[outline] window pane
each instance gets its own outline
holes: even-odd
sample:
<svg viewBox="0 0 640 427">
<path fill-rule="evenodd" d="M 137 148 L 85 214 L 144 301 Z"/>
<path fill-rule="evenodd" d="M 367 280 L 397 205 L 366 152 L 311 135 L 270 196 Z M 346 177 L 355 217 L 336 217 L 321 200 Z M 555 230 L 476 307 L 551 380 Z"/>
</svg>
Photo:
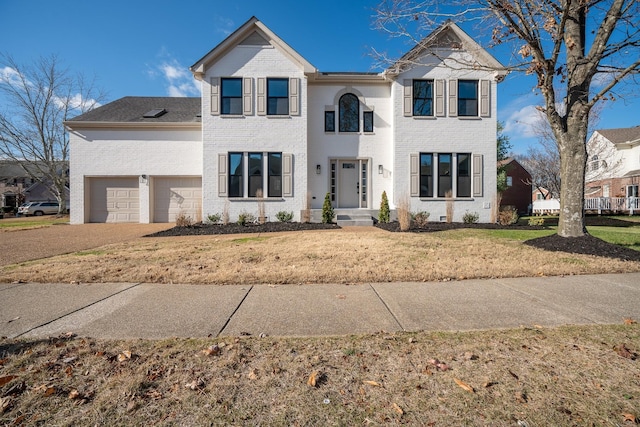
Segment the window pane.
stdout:
<svg viewBox="0 0 640 427">
<path fill-rule="evenodd" d="M 282 153 L 269 153 L 268 162 L 268 197 L 282 197 Z"/>
<path fill-rule="evenodd" d="M 243 197 L 243 183 L 242 179 L 243 173 L 243 157 L 242 153 L 229 153 L 229 197 Z"/>
<path fill-rule="evenodd" d="M 429 80 L 413 80 L 413 116 L 429 116 L 433 115 L 433 81 Z"/>
<path fill-rule="evenodd" d="M 248 157 L 249 167 L 249 189 L 248 197 L 256 197 L 256 192 L 263 189 L 263 176 L 262 172 L 263 168 L 262 153 L 249 153 Z"/>
<path fill-rule="evenodd" d="M 267 115 L 289 115 L 288 79 L 284 78 L 269 78 L 267 81 Z"/>
<path fill-rule="evenodd" d="M 457 197 L 471 197 L 471 177 L 470 170 L 471 158 L 470 154 L 466 153 L 462 153 L 457 155 L 458 162 L 457 163 L 458 166 L 457 170 L 458 174 L 457 189 Z"/>
<path fill-rule="evenodd" d="M 433 197 L 433 154 L 427 153 L 420 153 L 420 197 Z"/>
<path fill-rule="evenodd" d="M 359 100 L 354 94 L 344 94 L 339 101 L 339 132 L 359 132 Z"/>
<path fill-rule="evenodd" d="M 223 78 L 221 81 L 221 114 L 241 115 L 243 111 L 242 108 L 242 79 L 238 78 Z"/>
<path fill-rule="evenodd" d="M 373 112 L 369 111 L 370 112 L 364 112 L 363 115 L 363 127 L 364 132 L 373 132 L 374 128 L 373 121 Z"/>
<path fill-rule="evenodd" d="M 325 132 L 334 132 L 335 130 L 335 112 L 333 111 L 325 111 Z"/>
<path fill-rule="evenodd" d="M 438 197 L 446 197 L 447 192 L 451 191 L 452 187 L 451 170 L 451 154 L 438 154 Z"/>
<path fill-rule="evenodd" d="M 477 116 L 478 112 L 477 81 L 473 80 L 458 80 L 458 116 Z"/>
<path fill-rule="evenodd" d="M 289 114 L 289 102 L 288 98 L 268 98 L 268 104 L 267 115 L 285 115 Z"/>
<path fill-rule="evenodd" d="M 223 78 L 221 82 L 221 87 L 222 85 L 221 91 L 223 97 L 241 97 L 242 91 L 242 82 L 240 78 Z"/>
</svg>

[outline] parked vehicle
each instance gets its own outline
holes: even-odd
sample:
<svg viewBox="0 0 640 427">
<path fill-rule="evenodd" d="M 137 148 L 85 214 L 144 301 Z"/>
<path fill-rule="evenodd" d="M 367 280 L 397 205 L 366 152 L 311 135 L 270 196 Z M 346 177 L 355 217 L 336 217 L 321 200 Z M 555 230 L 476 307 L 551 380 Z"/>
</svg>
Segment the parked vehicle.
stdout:
<svg viewBox="0 0 640 427">
<path fill-rule="evenodd" d="M 25 203 L 18 208 L 18 215 L 31 216 L 29 215 L 39 216 L 47 214 L 57 214 L 59 209 L 59 204 L 56 202 L 44 201 L 46 202 L 31 202 Z"/>
</svg>

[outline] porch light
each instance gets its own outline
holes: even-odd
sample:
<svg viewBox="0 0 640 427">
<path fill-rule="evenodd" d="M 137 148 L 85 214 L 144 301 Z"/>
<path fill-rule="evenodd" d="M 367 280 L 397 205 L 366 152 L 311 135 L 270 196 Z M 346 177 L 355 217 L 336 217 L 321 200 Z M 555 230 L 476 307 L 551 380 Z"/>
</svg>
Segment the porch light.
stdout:
<svg viewBox="0 0 640 427">
<path fill-rule="evenodd" d="M 318 164 L 316 166 L 316 174 L 321 174 L 321 166 L 322 165 Z"/>
<path fill-rule="evenodd" d="M 379 174 L 383 174 L 384 170 L 383 165 L 381 164 L 379 165 L 378 166 L 378 172 Z"/>
</svg>

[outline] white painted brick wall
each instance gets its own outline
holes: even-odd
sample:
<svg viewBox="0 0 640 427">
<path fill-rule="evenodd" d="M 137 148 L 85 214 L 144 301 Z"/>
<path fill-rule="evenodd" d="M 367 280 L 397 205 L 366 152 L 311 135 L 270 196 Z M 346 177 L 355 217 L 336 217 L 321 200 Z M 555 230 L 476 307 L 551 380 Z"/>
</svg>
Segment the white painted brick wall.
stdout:
<svg viewBox="0 0 640 427">
<path fill-rule="evenodd" d="M 459 222 L 466 211 L 479 213 L 479 222 L 491 222 L 491 208 L 495 202 L 496 186 L 497 89 L 495 80 L 491 85 L 491 116 L 487 118 L 472 118 L 450 117 L 424 118 L 403 117 L 403 79 L 493 79 L 492 74 L 480 71 L 458 70 L 442 67 L 417 67 L 398 76 L 392 87 L 392 96 L 395 114 L 394 121 L 394 143 L 395 147 L 393 204 L 397 204 L 399 198 L 404 194 L 409 195 L 410 187 L 409 157 L 411 153 L 425 152 L 430 153 L 453 153 L 466 152 L 483 155 L 483 196 L 470 199 L 456 200 L 454 204 L 454 221 Z M 423 199 L 411 197 L 411 211 L 426 211 L 430 213 L 430 220 L 437 221 L 447 213 L 444 200 Z M 445 85 L 445 111 L 448 111 L 448 85 Z"/>
<path fill-rule="evenodd" d="M 80 224 L 88 220 L 89 211 L 88 198 L 87 178 L 93 177 L 128 176 L 138 177 L 143 174 L 150 176 L 200 176 L 202 172 L 202 155 L 201 132 L 197 130 L 172 130 L 158 131 L 136 130 L 84 130 L 70 133 L 70 221 L 74 224 Z M 140 186 L 140 222 L 149 222 L 151 203 L 148 188 Z"/>
<path fill-rule="evenodd" d="M 235 48 L 208 70 L 203 81 L 203 101 L 202 105 L 203 135 L 203 217 L 215 213 L 222 214 L 227 207 L 230 221 L 236 221 L 240 213 L 245 212 L 257 215 L 259 203 L 253 198 L 243 199 L 218 197 L 218 154 L 232 152 L 276 152 L 291 153 L 293 157 L 293 175 L 294 196 L 265 201 L 266 216 L 272 222 L 279 211 L 294 212 L 294 220 L 300 220 L 300 211 L 305 208 L 307 188 L 307 108 L 306 104 L 307 82 L 302 70 L 277 49 L 243 46 Z M 272 117 L 257 115 L 256 90 L 258 77 L 296 77 L 300 79 L 301 106 L 299 116 Z M 253 82 L 253 115 L 244 117 L 212 116 L 210 112 L 210 77 L 251 77 Z"/>
</svg>

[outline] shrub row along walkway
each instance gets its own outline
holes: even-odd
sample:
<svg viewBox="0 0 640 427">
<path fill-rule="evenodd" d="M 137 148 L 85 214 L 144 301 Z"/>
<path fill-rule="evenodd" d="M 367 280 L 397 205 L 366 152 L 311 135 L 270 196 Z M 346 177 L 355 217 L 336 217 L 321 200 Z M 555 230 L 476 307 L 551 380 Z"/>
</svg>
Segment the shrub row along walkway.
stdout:
<svg viewBox="0 0 640 427">
<path fill-rule="evenodd" d="M 640 273 L 602 275 L 479 280 L 419 283 L 383 283 L 352 285 L 310 285 L 292 286 L 256 285 L 252 286 L 170 285 L 123 283 L 79 284 L 0 284 L 0 299 L 7 302 L 0 312 L 0 337 L 40 338 L 68 333 L 99 338 L 145 338 L 233 336 L 248 335 L 290 336 L 343 335 L 382 332 L 432 330 L 471 330 L 521 327 L 550 327 L 567 324 L 613 324 L 640 318 Z"/>
</svg>

